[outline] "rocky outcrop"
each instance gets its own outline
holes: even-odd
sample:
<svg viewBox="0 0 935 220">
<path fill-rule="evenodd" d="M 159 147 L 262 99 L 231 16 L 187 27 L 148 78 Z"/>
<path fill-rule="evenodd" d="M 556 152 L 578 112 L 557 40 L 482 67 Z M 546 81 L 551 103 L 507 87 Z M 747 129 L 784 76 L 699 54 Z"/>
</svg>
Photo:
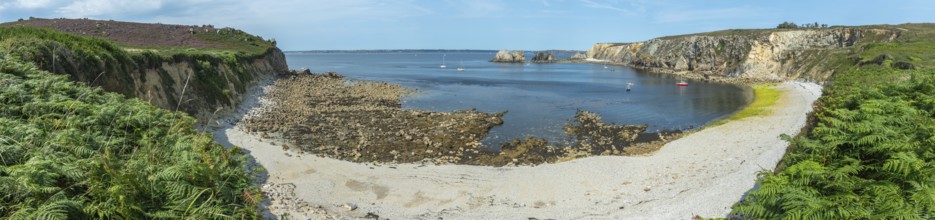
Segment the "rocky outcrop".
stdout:
<svg viewBox="0 0 935 220">
<path fill-rule="evenodd" d="M 537 52 L 533 58 L 532 57 L 532 62 L 542 63 L 553 62 L 555 61 L 553 54 L 546 52 Z"/>
<path fill-rule="evenodd" d="M 807 79 L 824 80 L 831 75 L 830 61 L 821 59 L 839 49 L 850 47 L 863 40 L 892 41 L 900 35 L 898 30 L 879 28 L 833 28 L 828 29 L 776 30 L 733 30 L 692 35 L 657 38 L 642 42 L 630 43 L 595 43 L 588 52 L 588 58 L 612 62 L 617 62 L 638 67 L 646 67 L 678 72 L 685 72 L 693 74 L 757 80 L 782 80 L 803 78 Z"/>
<path fill-rule="evenodd" d="M 570 59 L 575 60 L 583 60 L 588 58 L 587 54 L 579 52 L 571 56 Z"/>
<path fill-rule="evenodd" d="M 499 51 L 498 52 L 493 59 L 489 60 L 492 62 L 515 63 L 521 63 L 525 61 L 525 57 L 524 52 L 523 50 L 512 50 L 514 51 L 504 49 Z"/>
</svg>

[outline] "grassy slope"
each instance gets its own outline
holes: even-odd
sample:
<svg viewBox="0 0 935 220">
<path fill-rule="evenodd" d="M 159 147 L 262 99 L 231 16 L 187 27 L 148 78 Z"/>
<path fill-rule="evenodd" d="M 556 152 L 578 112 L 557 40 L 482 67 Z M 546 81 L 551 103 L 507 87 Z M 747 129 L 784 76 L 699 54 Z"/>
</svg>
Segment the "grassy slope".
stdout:
<svg viewBox="0 0 935 220">
<path fill-rule="evenodd" d="M 760 186 L 748 194 L 743 201 L 734 206 L 733 214 L 754 219 L 769 218 L 812 219 L 935 219 L 935 119 L 935 34 L 935 24 L 909 24 L 893 26 L 874 26 L 899 29 L 903 31 L 897 41 L 888 43 L 866 42 L 842 52 L 823 57 L 836 64 L 834 69 L 836 73 L 826 89 L 816 113 L 817 125 L 810 133 L 795 138 L 787 137 L 792 143 L 777 172 L 764 172 L 758 182 Z M 894 68 L 896 62 L 912 63 L 918 69 L 908 70 Z M 870 62 L 884 54 L 891 58 L 878 62 Z"/>
<path fill-rule="evenodd" d="M 124 48 L 134 52 L 148 51 L 170 56 L 175 54 L 204 53 L 210 54 L 227 52 L 253 56 L 262 55 L 275 46 L 275 42 L 232 28 L 216 28 L 208 26 L 156 24 L 82 19 L 50 19 L 32 18 L 32 19 L 0 24 L 0 27 L 31 27 L 48 29 L 66 32 L 74 34 L 109 40 Z"/>
<path fill-rule="evenodd" d="M 170 219 L 188 218 L 197 219 L 252 219 L 257 216 L 256 203 L 260 198 L 257 188 L 251 185 L 251 175 L 245 172 L 244 163 L 237 148 L 227 150 L 213 141 L 211 136 L 192 129 L 193 117 L 157 108 L 137 99 L 130 99 L 81 84 L 68 81 L 66 76 L 41 71 L 32 65 L 2 56 L 0 60 L 0 158 L 0 218 L 20 219 L 67 218 L 77 219 L 94 218 L 143 219 L 149 218 Z"/>
<path fill-rule="evenodd" d="M 272 44 L 264 44 L 262 50 L 252 46 L 232 50 L 162 47 L 158 50 L 126 50 L 113 42 L 105 39 L 81 36 L 43 28 L 27 27 L 0 27 L 0 53 L 10 54 L 26 62 L 33 62 L 41 69 L 58 73 L 66 73 L 72 76 L 72 80 L 103 87 L 107 91 L 118 92 L 133 98 L 137 87 L 130 75 L 135 72 L 139 73 L 144 69 L 158 69 L 163 63 L 186 62 L 191 63 L 195 71 L 189 89 L 204 99 L 206 103 L 228 103 L 230 91 L 244 92 L 246 88 L 243 83 L 252 80 L 252 76 L 242 68 L 243 64 L 264 55 L 266 51 L 274 48 Z M 216 72 L 219 65 L 229 66 L 239 80 L 233 80 L 233 88 L 229 87 L 227 79 Z M 161 76 L 167 88 L 183 82 L 173 82 L 169 76 Z M 191 113 L 196 112 L 197 106 L 184 106 L 179 109 Z M 170 100 L 178 99 L 173 94 L 167 94 Z"/>
</svg>

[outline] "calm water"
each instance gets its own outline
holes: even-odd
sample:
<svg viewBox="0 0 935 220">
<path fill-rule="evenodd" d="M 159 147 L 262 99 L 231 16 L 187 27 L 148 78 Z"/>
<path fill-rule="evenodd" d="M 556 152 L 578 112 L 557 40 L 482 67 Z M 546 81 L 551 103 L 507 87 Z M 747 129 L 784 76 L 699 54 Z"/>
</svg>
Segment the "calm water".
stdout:
<svg viewBox="0 0 935 220">
<path fill-rule="evenodd" d="M 687 87 L 674 86 L 679 80 L 624 67 L 589 64 L 503 64 L 487 62 L 495 54 L 491 52 L 369 53 L 306 53 L 286 53 L 288 63 L 291 68 L 309 68 L 314 72 L 334 71 L 353 79 L 377 80 L 396 83 L 418 90 L 418 94 L 404 99 L 403 108 L 445 111 L 475 108 L 480 111 L 489 112 L 509 111 L 504 118 L 504 124 L 493 129 L 484 142 L 490 146 L 495 146 L 504 141 L 531 135 L 543 137 L 553 142 L 566 141 L 561 127 L 572 119 L 577 109 L 586 110 L 599 113 L 606 122 L 621 124 L 649 124 L 649 131 L 696 128 L 737 111 L 750 101 L 748 90 L 737 86 L 686 80 L 691 85 Z M 446 59 L 447 69 L 439 68 L 444 53 Z M 455 70 L 462 62 L 466 70 L 460 73 Z M 634 84 L 631 92 L 626 92 L 627 82 Z"/>
</svg>

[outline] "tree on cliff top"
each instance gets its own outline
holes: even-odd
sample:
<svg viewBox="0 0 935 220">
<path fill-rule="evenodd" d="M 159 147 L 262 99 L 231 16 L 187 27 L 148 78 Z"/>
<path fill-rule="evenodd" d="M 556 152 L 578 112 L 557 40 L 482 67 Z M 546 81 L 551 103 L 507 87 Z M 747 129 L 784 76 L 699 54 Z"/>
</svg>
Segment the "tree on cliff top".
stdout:
<svg viewBox="0 0 935 220">
<path fill-rule="evenodd" d="M 789 22 L 787 21 L 782 23 L 777 26 L 778 29 L 794 29 L 799 27 L 798 25 L 793 22 Z"/>
</svg>

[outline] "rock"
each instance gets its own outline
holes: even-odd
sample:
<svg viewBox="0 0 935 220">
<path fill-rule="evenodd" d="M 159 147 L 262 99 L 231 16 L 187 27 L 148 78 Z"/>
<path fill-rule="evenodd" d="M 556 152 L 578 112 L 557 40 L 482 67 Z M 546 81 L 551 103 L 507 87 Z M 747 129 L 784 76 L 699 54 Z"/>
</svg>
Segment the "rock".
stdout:
<svg viewBox="0 0 935 220">
<path fill-rule="evenodd" d="M 493 62 L 514 63 L 520 63 L 525 62 L 525 58 L 524 51 L 522 50 L 513 50 L 513 51 L 503 49 L 505 50 L 502 50 L 498 51 L 494 58 L 489 61 Z"/>
<path fill-rule="evenodd" d="M 892 67 L 905 70 L 915 69 L 915 66 L 911 63 L 904 61 L 897 61 L 892 64 Z"/>
<path fill-rule="evenodd" d="M 543 52 L 537 52 L 533 58 L 532 59 L 533 62 L 553 62 L 555 61 L 554 57 L 551 53 Z"/>
<path fill-rule="evenodd" d="M 353 211 L 357 209 L 358 208 L 357 205 L 356 205 L 352 203 L 345 203 L 338 206 L 346 210 L 344 211 Z"/>
<path fill-rule="evenodd" d="M 578 52 L 570 57 L 570 59 L 577 60 L 582 60 L 587 59 L 587 54 L 580 52 Z"/>
<path fill-rule="evenodd" d="M 297 70 L 292 70 L 290 73 L 293 75 L 311 75 L 312 73 L 309 68 L 305 68 Z"/>
</svg>

